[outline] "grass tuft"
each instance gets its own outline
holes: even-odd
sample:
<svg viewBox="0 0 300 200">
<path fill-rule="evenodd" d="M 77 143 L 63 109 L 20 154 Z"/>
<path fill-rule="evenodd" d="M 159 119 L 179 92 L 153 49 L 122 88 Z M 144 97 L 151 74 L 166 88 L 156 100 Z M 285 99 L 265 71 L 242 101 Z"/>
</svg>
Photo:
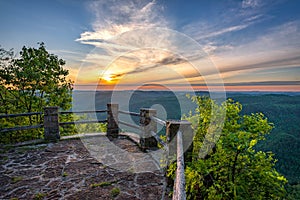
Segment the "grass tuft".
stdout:
<svg viewBox="0 0 300 200">
<path fill-rule="evenodd" d="M 103 187 L 112 185 L 112 182 L 102 182 L 100 183 L 94 183 L 89 186 L 93 188 L 98 187 Z"/>
<path fill-rule="evenodd" d="M 120 193 L 120 189 L 118 188 L 113 188 L 110 193 L 113 198 L 114 196 L 114 198 L 118 196 Z"/>
</svg>

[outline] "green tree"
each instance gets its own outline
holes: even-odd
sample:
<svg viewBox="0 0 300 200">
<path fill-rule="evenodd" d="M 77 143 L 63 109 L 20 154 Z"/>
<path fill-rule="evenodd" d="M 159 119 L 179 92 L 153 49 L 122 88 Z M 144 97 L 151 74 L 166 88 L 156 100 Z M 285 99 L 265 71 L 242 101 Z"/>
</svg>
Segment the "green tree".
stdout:
<svg viewBox="0 0 300 200">
<path fill-rule="evenodd" d="M 13 95 L 11 95 L 5 87 L 3 79 L 5 78 L 6 78 L 4 73 L 0 78 L 0 113 L 3 113 L 8 114 L 10 110 L 13 110 L 15 106 L 14 107 L 15 104 Z M 12 66 L 13 56 L 14 54 L 11 48 L 10 50 L 5 50 L 4 48 L 0 48 L 0 70 L 4 69 L 5 68 L 10 67 Z"/>
<path fill-rule="evenodd" d="M 193 147 L 192 161 L 187 163 L 185 171 L 186 177 L 186 189 L 188 199 L 280 199 L 284 197 L 285 193 L 284 186 L 287 182 L 286 178 L 279 174 L 274 167 L 276 161 L 271 152 L 256 151 L 254 148 L 258 141 L 264 140 L 266 135 L 270 132 L 273 126 L 261 113 L 246 115 L 241 115 L 242 105 L 229 99 L 223 105 L 218 105 L 212 100 L 207 97 L 193 97 L 192 100 L 198 104 L 195 114 L 187 117 L 193 124 L 195 132 Z M 216 127 L 220 125 L 218 119 L 226 110 L 226 115 L 220 136 L 215 134 Z M 174 177 L 174 170 L 176 167 L 174 162 L 169 169 L 169 176 Z"/>
<path fill-rule="evenodd" d="M 41 112 L 45 106 L 58 106 L 65 110 L 71 108 L 71 102 L 72 82 L 67 78 L 69 71 L 63 68 L 65 61 L 50 53 L 46 49 L 44 43 L 39 43 L 39 48 L 23 47 L 19 57 L 15 58 L 12 50 L 7 51 L 2 48 L 0 50 L 0 101 L 0 113 L 4 114 L 30 112 Z M 2 119 L 1 122 L 1 127 L 12 126 L 26 124 L 42 123 L 42 119 L 41 115 L 36 116 L 17 118 L 9 121 Z M 31 131 L 31 136 L 34 135 L 34 131 Z M 32 136 L 31 140 L 37 136 Z"/>
<path fill-rule="evenodd" d="M 18 111 L 27 112 L 40 111 L 45 106 L 58 106 L 64 109 L 69 109 L 71 105 L 71 98 L 72 82 L 67 79 L 68 70 L 64 69 L 65 61 L 52 54 L 48 53 L 43 43 L 39 43 L 39 48 L 28 48 L 24 46 L 20 54 L 20 58 L 16 59 L 11 59 L 5 63 L 1 59 L 0 82 L 6 91 L 8 93 L 17 100 L 18 104 L 14 103 L 14 105 Z M 5 104 L 10 104 L 10 101 L 6 101 Z"/>
</svg>

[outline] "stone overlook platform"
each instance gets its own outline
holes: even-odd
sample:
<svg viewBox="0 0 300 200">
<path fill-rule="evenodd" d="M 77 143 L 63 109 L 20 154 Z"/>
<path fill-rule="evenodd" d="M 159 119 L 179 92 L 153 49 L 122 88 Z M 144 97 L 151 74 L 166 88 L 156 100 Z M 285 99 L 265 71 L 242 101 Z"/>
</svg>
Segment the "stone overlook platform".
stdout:
<svg viewBox="0 0 300 200">
<path fill-rule="evenodd" d="M 71 138 L 54 143 L 31 145 L 9 148 L 1 148 L 0 161 L 0 199 L 104 199 L 135 200 L 142 199 L 149 200 L 170 199 L 164 174 L 159 165 L 159 156 L 148 153 L 143 153 L 134 142 L 121 135 L 118 139 L 109 140 L 105 135 L 91 135 L 77 139 Z"/>
</svg>

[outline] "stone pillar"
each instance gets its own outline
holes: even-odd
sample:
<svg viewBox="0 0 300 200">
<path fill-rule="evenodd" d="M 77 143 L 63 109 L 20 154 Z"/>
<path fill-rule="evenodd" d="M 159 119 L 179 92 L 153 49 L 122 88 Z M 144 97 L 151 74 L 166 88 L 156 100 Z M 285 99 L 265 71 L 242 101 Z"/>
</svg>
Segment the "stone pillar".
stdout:
<svg viewBox="0 0 300 200">
<path fill-rule="evenodd" d="M 117 104 L 107 104 L 107 135 L 108 137 L 117 138 L 119 133 L 118 119 L 118 115 L 119 105 Z"/>
<path fill-rule="evenodd" d="M 169 147 L 169 154 L 170 158 L 175 155 L 176 155 L 177 151 L 177 137 L 174 136 L 176 136 L 178 131 L 181 131 L 182 135 L 182 140 L 185 162 L 191 160 L 191 156 L 193 145 L 192 146 L 194 134 L 191 125 L 191 123 L 185 120 L 168 120 L 166 123 L 166 129 L 167 143 Z"/>
<path fill-rule="evenodd" d="M 157 131 L 157 124 L 154 120 L 150 120 L 152 116 L 156 116 L 156 109 L 142 108 L 140 110 L 140 121 L 141 133 L 140 144 L 142 149 L 145 150 L 152 147 L 157 147 L 157 142 L 155 138 L 155 137 L 152 136 L 151 132 L 152 130 L 155 134 Z"/>
<path fill-rule="evenodd" d="M 60 139 L 59 125 L 58 118 L 58 107 L 45 107 L 44 110 L 44 140 L 54 142 Z"/>
</svg>

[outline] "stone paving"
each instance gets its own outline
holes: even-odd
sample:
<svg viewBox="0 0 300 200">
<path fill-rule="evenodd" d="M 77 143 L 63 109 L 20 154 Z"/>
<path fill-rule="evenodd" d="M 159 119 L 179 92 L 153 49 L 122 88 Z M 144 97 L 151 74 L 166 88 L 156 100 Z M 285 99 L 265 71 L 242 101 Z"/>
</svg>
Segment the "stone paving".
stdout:
<svg viewBox="0 0 300 200">
<path fill-rule="evenodd" d="M 130 199 L 134 200 L 143 199 L 148 200 L 169 199 L 167 186 L 163 171 L 159 167 L 159 154 L 146 153 L 142 153 L 138 147 L 131 141 L 125 138 L 121 138 L 110 141 L 104 136 L 91 136 L 80 139 L 74 139 L 64 140 L 54 143 L 34 145 L 30 145 L 6 149 L 2 148 L 0 158 L 0 199 L 117 199 L 122 200 Z"/>
<path fill-rule="evenodd" d="M 95 136 L 81 138 L 82 141 L 86 148 L 90 153 L 91 156 L 106 166 L 123 171 L 129 171 L 135 173 L 152 172 L 161 170 L 161 168 L 163 157 L 166 152 L 161 149 L 156 151 L 142 152 L 137 148 L 137 146 L 127 142 L 126 138 L 128 138 L 129 133 L 123 133 L 123 136 L 120 136 L 118 140 L 111 141 L 106 137 L 93 137 Z"/>
</svg>

